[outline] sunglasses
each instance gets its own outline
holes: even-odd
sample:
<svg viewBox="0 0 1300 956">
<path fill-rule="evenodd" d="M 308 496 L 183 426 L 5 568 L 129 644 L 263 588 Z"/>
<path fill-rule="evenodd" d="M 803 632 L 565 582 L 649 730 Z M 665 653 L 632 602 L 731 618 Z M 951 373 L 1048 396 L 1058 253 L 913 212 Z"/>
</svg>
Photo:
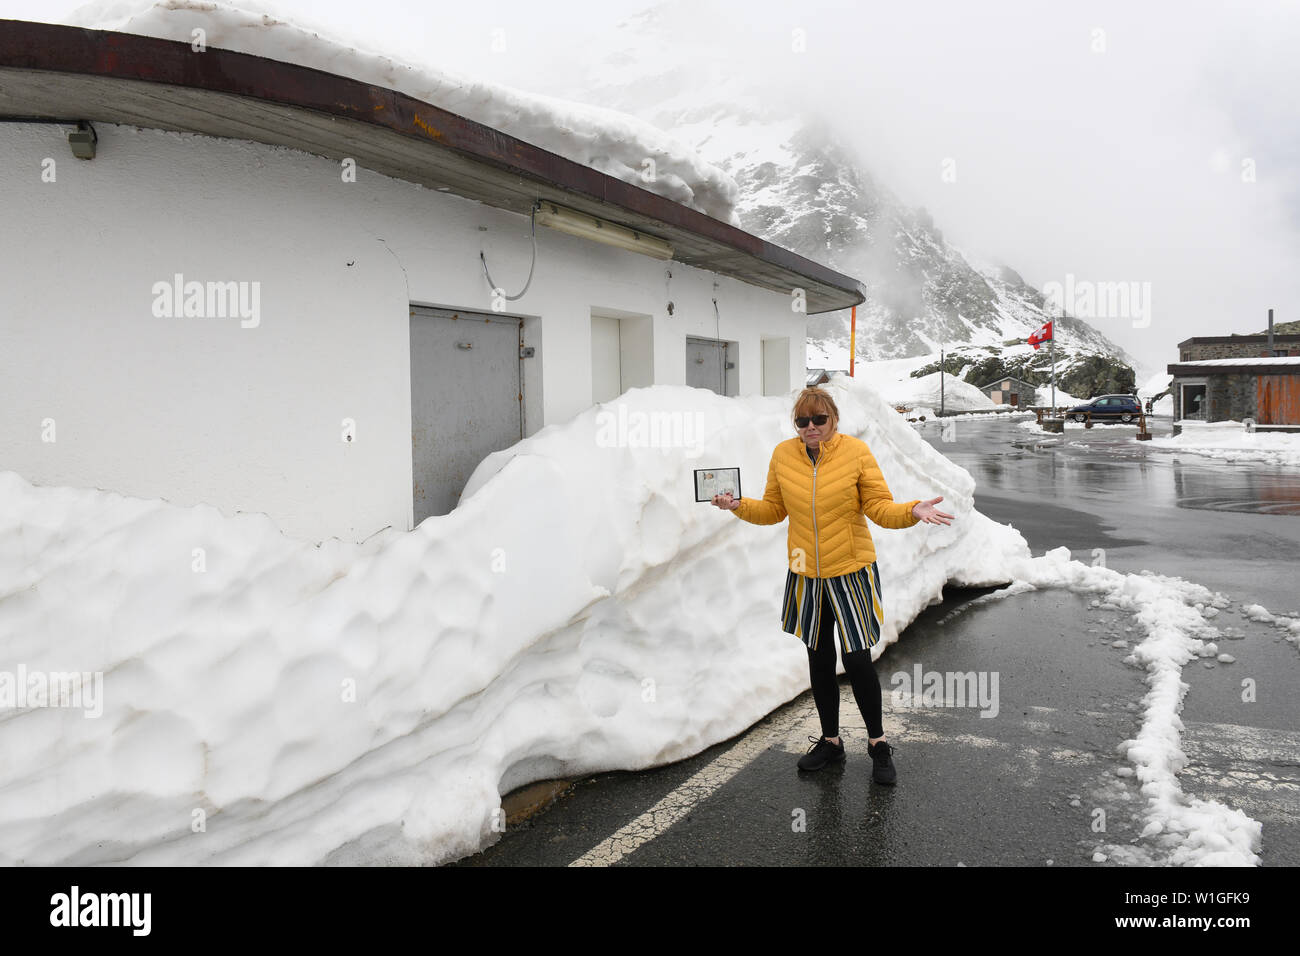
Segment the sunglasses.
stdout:
<svg viewBox="0 0 1300 956">
<path fill-rule="evenodd" d="M 794 419 L 798 428 L 806 428 L 810 423 L 820 426 L 825 425 L 829 417 L 826 413 L 813 416 L 800 416 Z"/>
</svg>

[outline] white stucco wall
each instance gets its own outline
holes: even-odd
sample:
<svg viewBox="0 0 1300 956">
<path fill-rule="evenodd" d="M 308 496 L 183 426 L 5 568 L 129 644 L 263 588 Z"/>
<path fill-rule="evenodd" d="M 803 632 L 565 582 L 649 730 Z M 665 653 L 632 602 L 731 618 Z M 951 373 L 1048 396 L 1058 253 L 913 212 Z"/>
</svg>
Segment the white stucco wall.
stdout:
<svg viewBox="0 0 1300 956">
<path fill-rule="evenodd" d="M 7 223 L 0 240 L 0 470 L 15 470 L 36 484 L 91 486 L 186 504 L 207 502 L 227 512 L 265 511 L 289 534 L 317 541 L 331 535 L 357 541 L 386 526 L 411 527 L 409 302 L 490 312 L 492 299 L 478 259 L 484 249 L 494 279 L 513 295 L 527 276 L 530 253 L 528 218 L 360 169 L 355 183 L 343 183 L 338 163 L 306 153 L 241 141 L 99 124 L 98 156 L 89 162 L 73 159 L 58 125 L 0 124 L 0 203 Z M 790 310 L 789 298 L 676 262 L 662 262 L 537 227 L 538 261 L 531 289 L 506 310 L 526 317 L 526 337 L 538 354 L 525 362 L 526 433 L 570 417 L 591 405 L 591 310 L 652 315 L 655 382 L 684 383 L 685 335 L 718 336 L 712 299 L 716 293 L 721 311 L 720 338 L 740 341 L 740 393 L 761 392 L 762 337 L 789 337 L 791 388 L 803 382 L 805 317 Z M 260 315 L 257 326 L 244 328 L 239 317 L 156 317 L 154 285 L 180 273 L 187 280 L 259 283 Z M 342 441 L 343 419 L 355 420 L 355 442 Z M 42 181 L 45 159 L 54 159 L 55 182 Z"/>
</svg>

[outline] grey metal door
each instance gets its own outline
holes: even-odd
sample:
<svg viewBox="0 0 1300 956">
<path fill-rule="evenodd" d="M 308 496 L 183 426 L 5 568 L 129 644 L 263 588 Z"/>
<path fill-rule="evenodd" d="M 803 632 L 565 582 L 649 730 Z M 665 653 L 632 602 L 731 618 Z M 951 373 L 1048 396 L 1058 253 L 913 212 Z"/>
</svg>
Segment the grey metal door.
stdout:
<svg viewBox="0 0 1300 956">
<path fill-rule="evenodd" d="M 511 446 L 523 437 L 523 415 L 520 348 L 522 319 L 492 314 L 412 306 L 410 312 L 414 524 L 429 516 L 445 514 L 453 510 L 471 473 L 487 454 Z"/>
<path fill-rule="evenodd" d="M 710 389 L 721 395 L 733 395 L 734 365 L 729 355 L 728 343 L 714 340 L 688 336 L 686 340 L 686 386 Z"/>
</svg>

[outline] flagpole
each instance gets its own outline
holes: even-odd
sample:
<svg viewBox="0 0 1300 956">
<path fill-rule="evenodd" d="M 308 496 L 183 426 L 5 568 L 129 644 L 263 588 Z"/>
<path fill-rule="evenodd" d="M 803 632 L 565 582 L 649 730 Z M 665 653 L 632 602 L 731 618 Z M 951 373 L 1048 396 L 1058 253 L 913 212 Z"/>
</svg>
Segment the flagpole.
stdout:
<svg viewBox="0 0 1300 956">
<path fill-rule="evenodd" d="M 1055 417 L 1056 410 L 1055 403 L 1055 375 L 1054 352 L 1054 324 L 1051 329 L 1051 335 L 1049 339 L 1049 350 L 1051 358 L 1051 394 L 1052 416 Z"/>
<path fill-rule="evenodd" d="M 852 307 L 851 314 L 850 360 L 849 373 L 850 378 L 854 376 L 856 347 L 856 305 Z"/>
<path fill-rule="evenodd" d="M 944 372 L 943 351 L 943 347 L 941 344 L 941 358 L 940 365 L 941 387 L 941 399 L 940 416 L 944 415 Z"/>
</svg>

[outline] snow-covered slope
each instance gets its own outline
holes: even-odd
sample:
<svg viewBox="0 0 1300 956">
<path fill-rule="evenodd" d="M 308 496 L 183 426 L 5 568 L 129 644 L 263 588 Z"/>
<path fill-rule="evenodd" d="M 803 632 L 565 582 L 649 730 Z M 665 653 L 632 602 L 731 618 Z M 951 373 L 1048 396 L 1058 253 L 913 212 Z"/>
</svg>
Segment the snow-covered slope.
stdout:
<svg viewBox="0 0 1300 956">
<path fill-rule="evenodd" d="M 889 189 L 866 173 L 864 164 L 825 124 L 807 123 L 784 143 L 789 155 L 784 162 L 735 156 L 728 167 L 740 186 L 739 216 L 747 229 L 861 279 L 868 288 L 869 300 L 858 308 L 858 361 L 925 355 L 937 358 L 941 344 L 949 355 L 961 354 L 973 363 L 995 354 L 1009 361 L 1028 359 L 1047 364 L 1047 348 L 1036 350 L 1023 340 L 1050 317 L 1042 295 L 1011 269 L 981 262 L 978 269 L 971 257 L 947 243 L 924 210 L 907 208 Z M 1133 364 L 1130 356 L 1085 321 L 1066 318 L 1056 321 L 1057 376 L 1065 375 L 1077 357 L 1100 354 Z M 810 365 L 847 368 L 849 334 L 842 314 L 810 317 L 809 334 Z"/>
<path fill-rule="evenodd" d="M 917 378 L 910 377 L 897 381 L 880 383 L 878 389 L 886 400 L 895 405 L 920 406 L 936 409 L 941 407 L 940 381 L 941 373 L 936 372 Z M 979 389 L 951 375 L 943 375 L 942 392 L 942 406 L 946 412 L 959 412 L 989 410 L 998 407 Z"/>
<path fill-rule="evenodd" d="M 71 25 L 191 42 L 196 28 L 205 31 L 207 47 L 227 49 L 306 66 L 396 90 L 474 120 L 735 225 L 740 225 L 734 209 L 738 189 L 731 177 L 662 129 L 625 113 L 507 87 L 445 70 L 432 63 L 404 63 L 380 53 L 360 49 L 318 25 L 308 26 L 302 14 L 286 16 L 267 0 L 95 0 L 61 19 Z M 655 160 L 654 182 L 642 180 L 645 158 Z"/>
</svg>

